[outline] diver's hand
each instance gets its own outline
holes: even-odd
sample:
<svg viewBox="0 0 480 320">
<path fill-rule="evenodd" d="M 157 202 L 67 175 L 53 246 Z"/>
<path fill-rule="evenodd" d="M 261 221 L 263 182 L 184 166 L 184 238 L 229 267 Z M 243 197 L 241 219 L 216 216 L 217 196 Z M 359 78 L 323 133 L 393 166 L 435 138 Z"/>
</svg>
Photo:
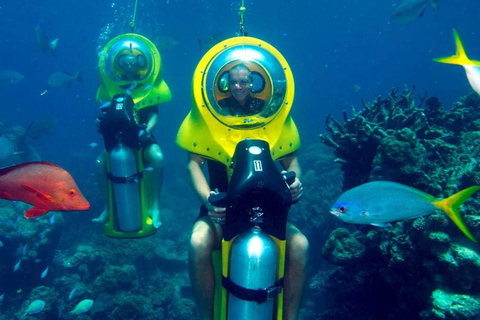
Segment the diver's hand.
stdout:
<svg viewBox="0 0 480 320">
<path fill-rule="evenodd" d="M 102 113 L 96 118 L 95 123 L 97 130 L 98 131 L 100 131 L 101 122 L 103 117 L 104 117 L 105 113 L 104 112 Z"/>
<path fill-rule="evenodd" d="M 141 129 L 138 134 L 138 136 L 139 140 L 144 141 L 148 140 L 149 139 L 151 135 L 147 130 L 143 129 Z"/>
<path fill-rule="evenodd" d="M 289 186 L 290 190 L 290 193 L 292 198 L 292 202 L 296 202 L 300 199 L 303 194 L 304 191 L 303 186 L 299 179 L 295 177 L 295 181 Z"/>
<path fill-rule="evenodd" d="M 226 208 L 222 207 L 216 207 L 209 203 L 207 207 L 208 211 L 208 216 L 214 223 L 223 224 L 225 223 L 226 213 Z M 211 191 L 210 194 L 217 194 L 213 191 Z"/>
</svg>

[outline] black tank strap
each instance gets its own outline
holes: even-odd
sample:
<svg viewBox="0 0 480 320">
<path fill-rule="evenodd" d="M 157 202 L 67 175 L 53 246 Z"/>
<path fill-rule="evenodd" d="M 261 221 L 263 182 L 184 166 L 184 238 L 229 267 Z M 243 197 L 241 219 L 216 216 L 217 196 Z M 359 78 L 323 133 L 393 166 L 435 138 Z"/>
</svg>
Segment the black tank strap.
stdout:
<svg viewBox="0 0 480 320">
<path fill-rule="evenodd" d="M 261 289 L 248 289 L 240 286 L 235 283 L 229 278 L 222 276 L 222 284 L 225 289 L 236 297 L 243 300 L 250 301 L 254 301 L 260 304 L 272 298 L 276 295 L 280 293 L 283 287 L 284 283 L 284 278 L 279 279 L 276 283 L 271 286 L 267 288 Z"/>
<path fill-rule="evenodd" d="M 108 173 L 108 179 L 114 183 L 120 184 L 124 184 L 132 182 L 136 179 L 137 180 L 141 180 L 139 179 L 143 178 L 143 172 L 139 172 L 127 177 L 121 177 L 115 176 L 110 173 Z"/>
</svg>

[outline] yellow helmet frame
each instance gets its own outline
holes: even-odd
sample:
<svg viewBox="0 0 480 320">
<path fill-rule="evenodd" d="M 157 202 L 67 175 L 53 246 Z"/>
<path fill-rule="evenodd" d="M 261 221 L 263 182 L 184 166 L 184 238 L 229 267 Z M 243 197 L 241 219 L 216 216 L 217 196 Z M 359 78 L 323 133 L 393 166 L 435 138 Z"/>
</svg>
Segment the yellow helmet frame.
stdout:
<svg viewBox="0 0 480 320">
<path fill-rule="evenodd" d="M 274 47 L 263 41 L 255 38 L 242 36 L 228 39 L 217 44 L 206 53 L 199 63 L 194 73 L 192 85 L 193 101 L 192 109 L 185 119 L 180 128 L 176 140 L 177 144 L 188 151 L 219 161 L 229 166 L 237 143 L 248 138 L 266 140 L 271 146 L 272 159 L 276 160 L 300 148 L 300 140 L 297 128 L 289 114 L 293 102 L 294 92 L 294 79 L 288 64 L 284 58 Z M 264 82 L 260 92 L 254 92 L 252 96 L 263 100 L 265 106 L 262 111 L 254 115 L 242 116 L 233 116 L 226 114 L 222 111 L 218 101 L 228 96 L 224 89 L 226 84 L 222 78 L 226 72 L 239 63 L 246 65 L 251 71 L 256 73 Z"/>
<path fill-rule="evenodd" d="M 102 83 L 97 92 L 97 101 L 101 103 L 108 100 L 111 100 L 114 95 L 127 93 L 131 94 L 137 109 L 169 101 L 171 100 L 171 93 L 167 85 L 161 75 L 161 57 L 158 50 L 150 40 L 140 35 L 131 33 L 127 33 L 118 36 L 109 41 L 102 51 L 99 54 L 99 70 Z M 140 68 L 137 72 L 137 78 L 133 80 L 129 80 L 122 77 L 123 73 L 118 61 L 127 54 L 130 54 L 141 58 Z"/>
</svg>

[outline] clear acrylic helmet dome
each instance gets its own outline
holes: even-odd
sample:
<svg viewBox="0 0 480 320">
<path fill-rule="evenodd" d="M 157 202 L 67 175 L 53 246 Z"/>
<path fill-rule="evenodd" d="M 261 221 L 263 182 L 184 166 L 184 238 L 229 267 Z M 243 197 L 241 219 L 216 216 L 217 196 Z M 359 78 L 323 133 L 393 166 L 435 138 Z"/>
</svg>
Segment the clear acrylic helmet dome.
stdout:
<svg viewBox="0 0 480 320">
<path fill-rule="evenodd" d="M 229 48 L 220 53 L 213 58 L 208 68 L 207 68 L 203 90 L 203 96 L 210 111 L 219 121 L 228 126 L 234 128 L 256 128 L 265 125 L 273 119 L 283 105 L 286 93 L 286 77 L 284 69 L 280 63 L 274 55 L 260 46 L 240 44 Z M 261 101 L 260 106 L 262 107 L 255 110 L 246 110 L 242 113 L 232 113 L 221 101 L 232 97 L 229 87 L 229 70 L 239 65 L 245 67 L 250 71 L 249 84 L 250 96 L 257 101 Z"/>
<path fill-rule="evenodd" d="M 125 37 L 118 40 L 109 47 L 105 54 L 105 74 L 115 83 L 120 84 L 133 81 L 142 82 L 151 76 L 154 65 L 154 59 L 152 56 L 151 44 L 145 38 Z M 132 62 L 135 66 L 135 75 L 132 77 L 127 77 L 128 67 Z"/>
</svg>

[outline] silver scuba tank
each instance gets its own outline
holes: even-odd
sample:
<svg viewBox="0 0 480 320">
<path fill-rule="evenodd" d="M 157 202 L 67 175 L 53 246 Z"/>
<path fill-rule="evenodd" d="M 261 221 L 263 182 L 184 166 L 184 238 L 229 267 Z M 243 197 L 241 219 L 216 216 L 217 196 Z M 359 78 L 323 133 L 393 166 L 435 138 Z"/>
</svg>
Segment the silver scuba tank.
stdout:
<svg viewBox="0 0 480 320">
<path fill-rule="evenodd" d="M 119 231 L 139 231 L 142 226 L 141 216 L 140 193 L 139 183 L 138 179 L 134 176 L 137 172 L 136 156 L 133 150 L 123 145 L 121 141 L 109 152 L 110 172 L 112 176 L 125 180 L 123 181 L 112 181 L 113 190 L 115 202 L 115 208 L 117 224 Z"/>
<path fill-rule="evenodd" d="M 262 231 L 260 227 L 256 226 L 250 230 L 240 234 L 234 242 L 232 246 L 230 262 L 230 277 L 231 281 L 243 288 L 256 290 L 268 288 L 275 284 L 276 273 L 278 257 L 278 250 L 272 238 Z M 252 320 L 256 319 L 261 320 L 272 319 L 274 306 L 274 299 L 269 299 L 262 303 L 258 303 L 254 301 L 241 300 L 229 292 L 228 301 L 228 320 Z"/>
</svg>

